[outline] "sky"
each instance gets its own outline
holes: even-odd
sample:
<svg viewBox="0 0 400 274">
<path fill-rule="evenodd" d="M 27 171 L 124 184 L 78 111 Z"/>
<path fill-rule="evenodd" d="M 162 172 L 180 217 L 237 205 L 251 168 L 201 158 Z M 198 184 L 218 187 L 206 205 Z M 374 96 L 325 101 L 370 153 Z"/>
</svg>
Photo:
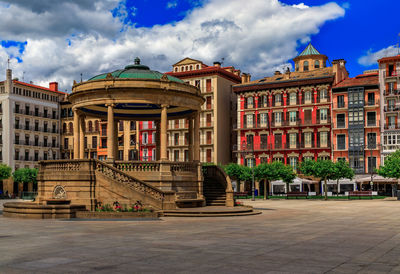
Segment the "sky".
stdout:
<svg viewBox="0 0 400 274">
<path fill-rule="evenodd" d="M 232 65 L 244 72 L 252 74 L 252 80 L 270 75 L 276 70 L 283 70 L 287 67 L 293 68 L 292 58 L 298 55 L 310 42 L 323 54 L 327 55 L 330 61 L 342 58 L 347 61 L 347 68 L 352 78 L 365 70 L 377 68 L 376 60 L 384 56 L 396 55 L 400 29 L 400 22 L 396 13 L 400 8 L 400 0 L 338 0 L 334 1 L 310 0 L 121 0 L 0 0 L 0 71 L 4 76 L 8 58 L 14 76 L 26 82 L 32 81 L 36 84 L 47 86 L 49 82 L 56 81 L 60 83 L 61 90 L 70 91 L 74 80 L 87 79 L 98 74 L 115 70 L 132 63 L 136 56 L 140 57 L 143 63 L 160 72 L 170 71 L 173 64 L 186 57 L 202 60 L 206 64 L 212 65 L 214 61 L 222 61 L 226 67 Z"/>
</svg>

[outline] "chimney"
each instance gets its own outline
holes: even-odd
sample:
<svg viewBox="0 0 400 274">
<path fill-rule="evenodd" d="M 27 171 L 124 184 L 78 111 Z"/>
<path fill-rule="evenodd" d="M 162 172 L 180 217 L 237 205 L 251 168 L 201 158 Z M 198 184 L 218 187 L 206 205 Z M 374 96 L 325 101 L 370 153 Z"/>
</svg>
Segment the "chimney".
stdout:
<svg viewBox="0 0 400 274">
<path fill-rule="evenodd" d="M 336 59 L 338 60 L 333 60 L 332 63 L 333 73 L 335 74 L 335 78 L 334 83 L 335 85 L 340 82 L 348 78 L 348 74 L 347 70 L 345 66 L 346 62 L 344 59 Z"/>
<path fill-rule="evenodd" d="M 281 72 L 279 71 L 275 71 L 274 75 L 281 75 Z"/>
<path fill-rule="evenodd" d="M 251 74 L 247 74 L 247 82 L 250 82 L 251 80 Z"/>
<path fill-rule="evenodd" d="M 49 89 L 53 91 L 58 91 L 58 82 L 53 82 L 49 83 Z"/>
<path fill-rule="evenodd" d="M 247 83 L 248 78 L 246 73 L 242 73 L 241 77 L 242 81 L 242 84 Z"/>
<path fill-rule="evenodd" d="M 241 72 L 240 70 L 234 70 L 234 72 L 233 73 L 238 76 L 240 76 Z"/>
<path fill-rule="evenodd" d="M 6 72 L 6 80 L 5 89 L 5 93 L 9 93 L 10 94 L 12 90 L 12 71 L 11 69 L 7 69 Z"/>
<path fill-rule="evenodd" d="M 216 60 L 213 64 L 214 66 L 220 68 L 221 67 L 221 63 L 217 61 Z"/>
</svg>

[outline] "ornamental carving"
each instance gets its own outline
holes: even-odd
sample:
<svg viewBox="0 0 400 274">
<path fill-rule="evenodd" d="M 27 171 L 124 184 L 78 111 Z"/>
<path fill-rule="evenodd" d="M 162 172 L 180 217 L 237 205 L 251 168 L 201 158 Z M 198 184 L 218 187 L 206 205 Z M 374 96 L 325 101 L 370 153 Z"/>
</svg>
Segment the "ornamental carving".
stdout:
<svg viewBox="0 0 400 274">
<path fill-rule="evenodd" d="M 65 190 L 61 185 L 58 185 L 54 187 L 53 192 L 53 198 L 56 199 L 65 199 L 67 196 L 67 194 Z"/>
</svg>

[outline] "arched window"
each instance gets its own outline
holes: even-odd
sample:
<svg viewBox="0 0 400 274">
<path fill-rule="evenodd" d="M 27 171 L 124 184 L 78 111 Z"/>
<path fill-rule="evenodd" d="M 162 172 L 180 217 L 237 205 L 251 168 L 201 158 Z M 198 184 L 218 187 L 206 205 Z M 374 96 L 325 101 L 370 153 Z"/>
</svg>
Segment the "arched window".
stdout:
<svg viewBox="0 0 400 274">
<path fill-rule="evenodd" d="M 312 100 L 311 91 L 307 91 L 305 92 L 305 96 L 304 100 L 307 102 L 311 102 Z"/>
<path fill-rule="evenodd" d="M 317 59 L 314 64 L 314 68 L 320 68 L 320 63 Z"/>
<path fill-rule="evenodd" d="M 304 61 L 303 65 L 303 69 L 304 71 L 308 71 L 309 69 L 309 65 L 308 61 Z"/>
<path fill-rule="evenodd" d="M 175 72 L 178 72 L 178 67 L 175 67 Z"/>
<path fill-rule="evenodd" d="M 297 102 L 297 94 L 294 92 L 293 92 L 289 94 L 289 104 L 291 105 L 295 105 Z"/>
<path fill-rule="evenodd" d="M 253 97 L 247 97 L 247 107 L 249 108 L 253 108 L 254 106 L 254 104 Z"/>
<path fill-rule="evenodd" d="M 189 69 L 188 65 L 187 67 L 186 65 L 185 70 L 188 71 Z"/>
<path fill-rule="evenodd" d="M 89 121 L 88 124 L 88 131 L 91 132 L 93 131 L 93 125 L 92 121 Z"/>
<path fill-rule="evenodd" d="M 65 123 L 63 123 L 63 133 L 66 133 L 67 131 L 67 124 Z"/>
<path fill-rule="evenodd" d="M 199 65 L 197 63 L 196 67 L 197 71 L 199 69 Z"/>
<path fill-rule="evenodd" d="M 99 132 L 99 122 L 97 119 L 95 122 L 95 131 L 98 132 Z"/>
<path fill-rule="evenodd" d="M 73 133 L 73 124 L 71 121 L 69 124 L 69 133 Z"/>
<path fill-rule="evenodd" d="M 190 66 L 190 70 L 192 71 L 193 70 L 193 66 L 191 64 Z"/>
</svg>

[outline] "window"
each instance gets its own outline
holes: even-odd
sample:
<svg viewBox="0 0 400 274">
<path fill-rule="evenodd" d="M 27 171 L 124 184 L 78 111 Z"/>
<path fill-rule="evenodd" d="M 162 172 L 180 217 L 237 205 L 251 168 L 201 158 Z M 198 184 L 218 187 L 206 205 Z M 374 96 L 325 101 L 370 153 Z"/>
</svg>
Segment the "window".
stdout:
<svg viewBox="0 0 400 274">
<path fill-rule="evenodd" d="M 327 99 L 328 95 L 328 93 L 326 89 L 324 89 L 320 91 L 320 99 Z"/>
<path fill-rule="evenodd" d="M 290 132 L 289 137 L 290 148 L 296 148 L 297 136 L 297 134 L 295 133 L 291 133 Z"/>
<path fill-rule="evenodd" d="M 95 149 L 97 148 L 97 136 L 92 136 L 92 148 Z"/>
<path fill-rule="evenodd" d="M 337 128 L 344 128 L 346 127 L 345 118 L 345 114 L 337 114 L 336 118 L 337 122 Z"/>
<path fill-rule="evenodd" d="M 156 161 L 156 149 L 153 148 L 152 151 L 152 161 Z"/>
<path fill-rule="evenodd" d="M 282 147 L 282 134 L 278 133 L 280 134 L 275 134 L 274 137 L 274 148 L 277 149 L 281 149 Z"/>
<path fill-rule="evenodd" d="M 255 159 L 251 158 L 247 158 L 249 159 L 246 159 L 246 166 L 250 167 L 251 168 L 255 166 L 254 161 L 255 163 Z"/>
<path fill-rule="evenodd" d="M 308 71 L 309 69 L 309 62 L 308 61 L 304 61 L 303 65 L 303 69 L 304 71 Z"/>
<path fill-rule="evenodd" d="M 252 128 L 253 126 L 253 114 L 248 114 L 250 115 L 246 115 L 247 128 Z"/>
<path fill-rule="evenodd" d="M 149 159 L 148 150 L 146 147 L 144 150 L 143 148 L 142 157 L 143 161 L 147 161 Z"/>
<path fill-rule="evenodd" d="M 142 133 L 142 142 L 143 144 L 147 144 L 148 142 L 148 134 L 149 133 L 146 132 Z"/>
<path fill-rule="evenodd" d="M 267 95 L 263 95 L 262 98 L 262 107 L 267 107 L 268 105 L 268 96 Z"/>
<path fill-rule="evenodd" d="M 274 96 L 275 100 L 275 103 L 281 103 L 282 101 L 282 94 L 275 94 Z"/>
<path fill-rule="evenodd" d="M 320 68 L 320 63 L 317 59 L 314 64 L 314 68 Z"/>
<path fill-rule="evenodd" d="M 175 133 L 174 136 L 174 144 L 175 146 L 179 145 L 179 133 Z"/>
<path fill-rule="evenodd" d="M 289 121 L 292 122 L 296 122 L 297 118 L 296 120 L 297 116 L 296 117 L 297 112 L 296 111 L 292 111 L 290 112 L 289 113 Z"/>
<path fill-rule="evenodd" d="M 174 150 L 174 161 L 177 162 L 179 161 L 179 150 Z"/>
<path fill-rule="evenodd" d="M 143 121 L 142 124 L 142 129 L 148 129 L 149 128 L 148 125 L 148 121 Z"/>
<path fill-rule="evenodd" d="M 327 147 L 328 145 L 328 132 L 320 132 L 320 147 Z"/>
<path fill-rule="evenodd" d="M 206 97 L 206 107 L 207 109 L 211 109 L 212 108 L 211 101 L 211 97 Z"/>
<path fill-rule="evenodd" d="M 311 103 L 312 100 L 311 91 L 306 91 L 304 96 L 306 97 L 304 99 L 306 103 Z"/>
<path fill-rule="evenodd" d="M 368 148 L 371 149 L 375 149 L 376 147 L 376 133 L 368 133 L 367 136 Z"/>
<path fill-rule="evenodd" d="M 296 157 L 289 157 L 289 161 L 290 165 L 293 169 L 293 170 L 297 170 L 298 158 Z"/>
<path fill-rule="evenodd" d="M 207 144 L 212 144 L 212 132 L 211 131 L 207 131 L 206 134 L 206 140 Z"/>
<path fill-rule="evenodd" d="M 341 95 L 337 96 L 337 107 L 340 108 L 344 108 L 345 106 L 344 99 L 344 95 Z"/>
<path fill-rule="evenodd" d="M 293 92 L 289 94 L 289 99 L 290 105 L 296 105 L 297 101 L 297 94 Z"/>
<path fill-rule="evenodd" d="M 211 79 L 207 79 L 206 82 L 206 90 L 207 92 L 211 92 L 212 90 Z"/>
<path fill-rule="evenodd" d="M 327 119 L 327 114 L 328 112 L 327 111 L 329 110 L 325 109 L 321 109 L 320 112 L 320 120 L 322 121 L 326 121 Z"/>
<path fill-rule="evenodd" d="M 372 172 L 375 171 L 376 167 L 376 157 L 368 157 L 368 171 L 370 174 L 372 170 Z"/>
<path fill-rule="evenodd" d="M 367 126 L 376 126 L 376 112 L 367 112 Z"/>
<path fill-rule="evenodd" d="M 388 116 L 388 125 L 389 129 L 394 129 L 396 124 L 396 116 Z"/>
<path fill-rule="evenodd" d="M 261 113 L 260 115 L 261 125 L 262 127 L 266 127 L 268 123 L 268 114 L 266 113 Z"/>
<path fill-rule="evenodd" d="M 306 132 L 308 133 L 304 133 L 304 141 L 305 147 L 311 147 L 312 145 L 312 132 Z"/>
<path fill-rule="evenodd" d="M 261 134 L 260 136 L 261 144 L 261 148 L 263 149 L 267 149 L 268 141 L 268 135 L 264 134 Z"/>
<path fill-rule="evenodd" d="M 373 93 L 368 93 L 368 105 L 375 105 L 375 94 Z"/>
<path fill-rule="evenodd" d="M 282 112 L 278 112 L 274 113 L 275 115 L 275 123 L 281 123 L 282 121 Z"/>
<path fill-rule="evenodd" d="M 253 108 L 254 107 L 253 102 L 254 104 L 253 100 L 253 97 L 247 97 L 247 108 Z"/>
<path fill-rule="evenodd" d="M 198 88 L 200 88 L 200 80 L 195 80 L 195 86 Z"/>
<path fill-rule="evenodd" d="M 345 142 L 346 138 L 346 135 L 344 134 L 338 134 L 337 137 L 337 149 L 340 150 L 345 150 L 346 148 Z"/>
</svg>

